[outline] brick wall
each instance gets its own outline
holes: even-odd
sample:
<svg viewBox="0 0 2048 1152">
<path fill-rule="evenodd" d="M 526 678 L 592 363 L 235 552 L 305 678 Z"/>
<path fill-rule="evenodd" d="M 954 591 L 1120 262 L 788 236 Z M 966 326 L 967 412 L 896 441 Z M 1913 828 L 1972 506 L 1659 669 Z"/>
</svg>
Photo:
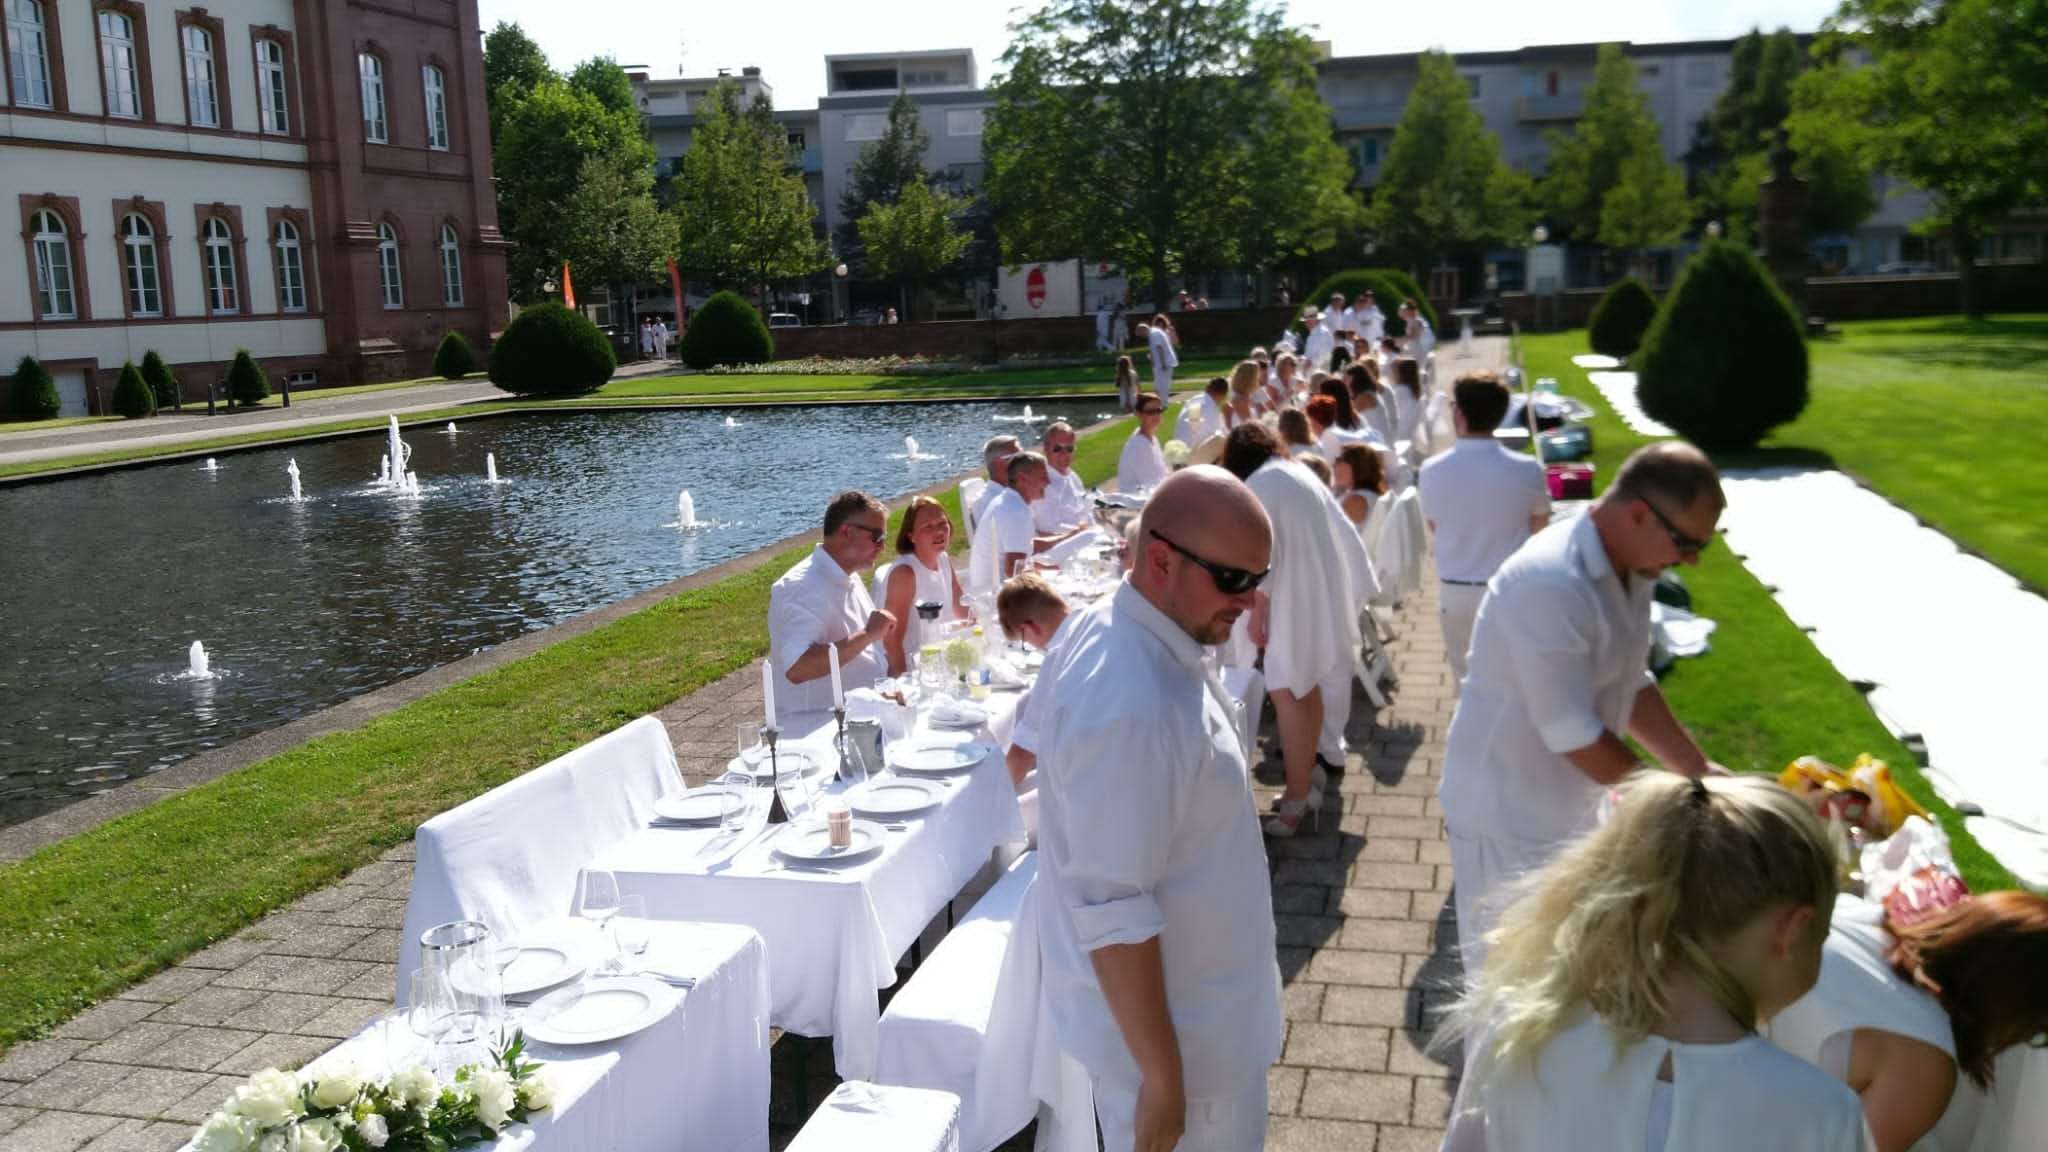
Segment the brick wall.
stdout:
<svg viewBox="0 0 2048 1152">
<path fill-rule="evenodd" d="M 1807 312 L 1832 322 L 1954 314 L 1958 311 L 1959 276 L 1950 274 L 1916 276 L 1810 278 L 1807 282 Z M 2048 312 L 2048 263 L 1981 265 L 1977 279 L 1982 306 L 1989 312 Z M 1523 329 L 1546 331 L 1586 326 L 1605 289 L 1579 289 L 1540 299 L 1525 293 L 1503 293 L 1501 300 L 1503 315 Z"/>
<path fill-rule="evenodd" d="M 1018 355 L 1086 355 L 1095 349 L 1095 322 L 1092 316 L 991 321 L 967 320 L 890 325 L 839 325 L 778 329 L 774 332 L 776 359 L 898 356 L 983 361 Z M 1173 314 L 1183 346 L 1236 348 L 1268 343 L 1277 338 L 1294 311 L 1290 308 L 1212 310 Z M 1139 318 L 1132 317 L 1133 332 Z"/>
</svg>

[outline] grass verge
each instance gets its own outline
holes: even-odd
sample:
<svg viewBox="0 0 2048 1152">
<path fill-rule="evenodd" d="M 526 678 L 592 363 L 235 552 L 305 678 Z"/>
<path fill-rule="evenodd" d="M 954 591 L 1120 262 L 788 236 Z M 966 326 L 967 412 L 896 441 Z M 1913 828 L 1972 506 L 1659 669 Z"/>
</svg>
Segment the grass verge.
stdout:
<svg viewBox="0 0 2048 1152">
<path fill-rule="evenodd" d="M 394 710 L 352 731 L 323 737 L 62 841 L 0 871 L 0 1050 L 35 1035 L 306 893 L 333 882 L 411 836 L 420 822 L 760 658 L 766 649 L 767 601 L 772 582 L 807 551 L 807 545 L 777 556 L 753 570 L 683 594 Z M 1082 439 L 1076 466 L 1091 484 L 1113 473 L 1130 420 Z M 957 517 L 957 490 L 942 500 Z"/>
<path fill-rule="evenodd" d="M 2016 879 L 1970 836 L 1960 816 L 1934 793 L 1909 750 L 1892 737 L 1861 697 L 1724 545 L 1703 552 L 1700 565 L 1681 571 L 1698 611 L 1718 622 L 1709 653 L 1679 661 L 1661 683 L 1675 710 L 1714 759 L 1734 770 L 1777 773 L 1799 755 L 1811 754 L 1844 766 L 1866 751 L 1891 765 L 1906 790 L 1936 815 L 1949 836 L 1957 863 L 1973 891 L 2018 887 Z M 1589 351 L 1583 331 L 1520 337 L 1520 348 L 1527 377 L 1556 377 L 1564 391 L 1593 406 L 1596 482 L 1602 489 L 1631 451 L 1647 441 L 1622 424 L 1570 356 Z"/>
</svg>

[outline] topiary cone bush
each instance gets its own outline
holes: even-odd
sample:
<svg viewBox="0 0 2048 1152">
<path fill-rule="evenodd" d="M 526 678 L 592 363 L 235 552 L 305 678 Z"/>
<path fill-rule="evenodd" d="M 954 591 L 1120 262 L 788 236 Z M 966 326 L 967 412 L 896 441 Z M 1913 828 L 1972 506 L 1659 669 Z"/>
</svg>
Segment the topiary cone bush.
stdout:
<svg viewBox="0 0 2048 1152">
<path fill-rule="evenodd" d="M 1595 308 L 1589 322 L 1589 340 L 1594 352 L 1625 360 L 1637 352 L 1645 334 L 1656 317 L 1657 303 L 1648 288 L 1636 278 L 1628 277 L 1612 285 Z"/>
<path fill-rule="evenodd" d="M 171 369 L 158 352 L 152 349 L 146 352 L 140 368 L 143 379 L 149 386 L 158 409 L 178 403 L 178 383 Z"/>
<path fill-rule="evenodd" d="M 156 411 L 155 398 L 141 371 L 133 362 L 125 362 L 113 391 L 111 402 L 114 413 L 129 419 L 147 418 L 154 415 Z"/>
<path fill-rule="evenodd" d="M 1692 256 L 1643 340 L 1636 361 L 1639 401 L 1647 414 L 1708 451 L 1753 449 L 1773 427 L 1795 420 L 1807 404 L 1809 363 L 1801 324 L 1790 303 L 1754 255 L 1732 242 L 1717 240 Z"/>
<path fill-rule="evenodd" d="M 723 365 L 762 363 L 774 358 L 774 346 L 772 336 L 761 316 L 745 299 L 730 291 L 722 291 L 715 294 L 689 318 L 679 349 L 680 357 L 689 368 L 702 369 Z"/>
<path fill-rule="evenodd" d="M 61 409 L 61 401 L 53 377 L 31 356 L 24 356 L 17 365 L 9 391 L 9 411 L 18 420 L 42 420 L 56 417 Z"/>
<path fill-rule="evenodd" d="M 1405 270 L 1382 267 L 1347 270 L 1328 277 L 1297 303 L 1303 308 L 1311 304 L 1320 309 L 1326 308 L 1332 293 L 1343 293 L 1348 306 L 1354 306 L 1361 295 L 1368 289 L 1374 292 L 1377 305 L 1385 318 L 1385 335 L 1397 337 L 1405 336 L 1405 322 L 1399 317 L 1399 306 L 1404 299 L 1414 299 L 1423 317 L 1434 327 L 1440 327 L 1436 313 L 1420 287 Z"/>
<path fill-rule="evenodd" d="M 228 395 L 232 403 L 244 406 L 256 405 L 269 396 L 270 390 L 266 375 L 246 349 L 238 349 L 228 370 L 226 383 Z"/>
<path fill-rule="evenodd" d="M 434 360 L 434 372 L 447 380 L 459 380 L 474 372 L 476 368 L 475 357 L 465 338 L 458 332 L 451 330 L 444 337 L 437 349 Z"/>
<path fill-rule="evenodd" d="M 592 392 L 609 380 L 617 364 L 605 335 L 585 316 L 552 301 L 523 309 L 502 334 L 492 349 L 489 366 L 489 380 L 505 391 L 525 395 L 571 395 Z"/>
</svg>

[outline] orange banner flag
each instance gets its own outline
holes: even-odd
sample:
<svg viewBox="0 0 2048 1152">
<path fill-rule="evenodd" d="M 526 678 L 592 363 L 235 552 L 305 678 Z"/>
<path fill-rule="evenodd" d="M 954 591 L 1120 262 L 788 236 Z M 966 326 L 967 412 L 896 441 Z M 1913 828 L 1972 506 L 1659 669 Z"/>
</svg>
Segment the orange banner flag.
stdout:
<svg viewBox="0 0 2048 1152">
<path fill-rule="evenodd" d="M 562 285 L 563 301 L 566 307 L 572 310 L 576 308 L 575 294 L 571 277 L 570 264 L 565 260 L 562 267 Z"/>
</svg>

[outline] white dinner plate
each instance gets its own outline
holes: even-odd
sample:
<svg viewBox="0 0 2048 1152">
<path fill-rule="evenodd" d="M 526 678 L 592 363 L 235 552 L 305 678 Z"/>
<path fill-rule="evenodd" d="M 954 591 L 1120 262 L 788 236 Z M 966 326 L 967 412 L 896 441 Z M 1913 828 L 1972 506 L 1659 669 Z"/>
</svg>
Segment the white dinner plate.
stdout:
<svg viewBox="0 0 2048 1152">
<path fill-rule="evenodd" d="M 888 758 L 891 767 L 903 772 L 936 774 L 964 771 L 979 765 L 994 749 L 990 744 L 970 743 L 950 745 L 922 745 L 889 749 Z"/>
<path fill-rule="evenodd" d="M 987 709 L 971 701 L 957 701 L 950 704 L 943 713 L 936 709 L 927 716 L 927 722 L 931 727 L 953 729 L 972 730 L 988 722 L 989 717 Z"/>
<path fill-rule="evenodd" d="M 789 859 L 808 862 L 827 863 L 856 859 L 879 850 L 885 842 L 886 832 L 879 824 L 857 818 L 850 821 L 851 843 L 848 847 L 836 848 L 830 844 L 829 830 L 823 823 L 793 825 L 776 837 L 775 850 Z"/>
<path fill-rule="evenodd" d="M 924 811 L 943 801 L 944 793 L 939 786 L 923 780 L 890 778 L 871 781 L 846 791 L 843 796 L 854 811 L 877 816 L 894 817 Z"/>
<path fill-rule="evenodd" d="M 662 820 L 685 823 L 705 823 L 717 821 L 721 816 L 721 798 L 726 795 L 737 795 L 744 801 L 748 799 L 746 790 L 729 785 L 709 784 L 694 790 L 661 796 L 654 804 L 655 815 Z"/>
<path fill-rule="evenodd" d="M 674 993 L 658 980 L 637 976 L 621 976 L 583 982 L 555 991 L 528 1008 L 520 1024 L 527 1037 L 547 1044 L 576 1045 L 611 1041 L 639 1032 L 662 1018 L 674 1003 Z"/>
<path fill-rule="evenodd" d="M 517 955 L 503 973 L 503 993 L 508 996 L 525 996 L 557 985 L 581 975 L 589 965 L 590 934 L 579 929 L 564 928 L 560 930 L 538 933 L 531 938 L 519 942 Z"/>
</svg>

